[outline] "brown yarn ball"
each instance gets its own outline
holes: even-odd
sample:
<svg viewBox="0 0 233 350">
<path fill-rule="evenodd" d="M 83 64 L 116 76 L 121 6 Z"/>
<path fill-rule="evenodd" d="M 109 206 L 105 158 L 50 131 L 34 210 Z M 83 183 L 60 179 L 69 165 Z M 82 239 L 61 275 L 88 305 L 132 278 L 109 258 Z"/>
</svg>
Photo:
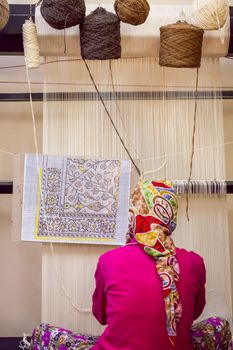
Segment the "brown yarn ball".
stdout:
<svg viewBox="0 0 233 350">
<path fill-rule="evenodd" d="M 179 22 L 165 26 L 160 28 L 160 44 L 159 61 L 159 65 L 163 66 L 181 68 L 196 68 L 200 67 L 201 62 L 201 58 L 203 37 L 204 31 L 201 29 L 184 22 Z"/>
<path fill-rule="evenodd" d="M 114 8 L 116 12 L 117 15 L 122 22 L 128 23 L 132 25 L 139 25 L 145 22 L 149 14 L 150 8 L 149 4 L 148 4 L 147 0 L 116 0 L 114 4 Z"/>
<path fill-rule="evenodd" d="M 9 4 L 8 4 L 7 0 L 0 0 L 0 30 L 1 30 L 5 27 L 8 22 L 10 14 L 9 8 Z"/>
<path fill-rule="evenodd" d="M 81 54 L 84 59 L 96 60 L 116 59 L 121 57 L 120 30 L 120 22 L 118 17 L 114 14 L 99 6 L 98 8 L 85 18 L 85 19 L 80 25 L 80 36 Z"/>
<path fill-rule="evenodd" d="M 42 16 L 48 24 L 52 27 L 56 29 L 63 29 L 75 26 L 81 23 L 85 16 L 86 9 L 84 0 L 43 0 L 40 9 Z"/>
</svg>

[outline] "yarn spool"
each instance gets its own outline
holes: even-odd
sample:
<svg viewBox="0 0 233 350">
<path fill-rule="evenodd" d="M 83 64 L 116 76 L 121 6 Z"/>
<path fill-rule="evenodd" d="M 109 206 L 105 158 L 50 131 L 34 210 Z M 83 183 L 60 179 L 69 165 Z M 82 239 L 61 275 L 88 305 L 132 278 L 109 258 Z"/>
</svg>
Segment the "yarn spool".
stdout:
<svg viewBox="0 0 233 350">
<path fill-rule="evenodd" d="M 1 30 L 5 27 L 8 22 L 10 13 L 9 9 L 9 5 L 7 1 L 8 0 L 0 0 L 0 30 Z"/>
<path fill-rule="evenodd" d="M 25 21 L 23 25 L 23 43 L 24 49 L 25 63 L 28 68 L 35 68 L 39 67 L 40 63 L 39 54 L 39 45 L 38 40 L 37 31 L 35 23 L 34 24 L 31 18 L 30 19 Z"/>
<path fill-rule="evenodd" d="M 216 30 L 222 28 L 226 22 L 229 12 L 229 4 L 227 0 L 195 0 L 193 4 L 193 10 L 189 16 L 188 21 L 193 25 L 206 30 Z"/>
<path fill-rule="evenodd" d="M 159 64 L 161 66 L 180 68 L 196 68 L 200 67 L 201 61 L 201 57 L 203 37 L 204 31 L 201 29 L 184 22 L 177 21 L 179 22 L 172 24 L 160 28 L 160 41 Z"/>
<path fill-rule="evenodd" d="M 116 0 L 114 4 L 114 8 L 116 12 L 117 15 L 121 21 L 132 25 L 139 25 L 145 22 L 149 14 L 150 8 L 149 4 L 148 4 L 147 0 Z"/>
<path fill-rule="evenodd" d="M 99 6 L 98 8 L 85 18 L 85 19 L 80 25 L 80 38 L 81 52 L 82 58 L 91 60 L 94 59 L 101 60 L 112 59 L 116 59 L 121 57 L 120 32 L 120 21 L 118 17 L 114 14 Z"/>
<path fill-rule="evenodd" d="M 43 0 L 40 9 L 42 16 L 49 25 L 55 29 L 60 29 L 60 30 L 74 26 L 80 24 L 84 18 L 86 9 L 84 0 L 72 0 L 74 1 L 66 0 Z"/>
</svg>

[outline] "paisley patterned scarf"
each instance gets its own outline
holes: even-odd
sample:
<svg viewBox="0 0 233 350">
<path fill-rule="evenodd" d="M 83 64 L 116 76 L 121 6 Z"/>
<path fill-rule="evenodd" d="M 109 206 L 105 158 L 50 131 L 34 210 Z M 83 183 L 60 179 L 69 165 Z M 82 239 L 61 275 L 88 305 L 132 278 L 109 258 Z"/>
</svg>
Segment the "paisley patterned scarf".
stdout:
<svg viewBox="0 0 233 350">
<path fill-rule="evenodd" d="M 162 283 L 166 314 L 166 325 L 167 331 L 171 344 L 175 346 L 177 333 L 177 326 L 181 317 L 182 311 L 182 307 L 181 302 L 177 288 L 177 283 L 179 280 L 179 266 L 176 257 L 176 249 L 173 241 L 170 235 L 176 226 L 178 205 L 175 191 L 171 183 L 167 181 L 162 182 L 148 181 L 139 181 L 132 195 L 131 202 L 131 206 L 129 216 L 129 235 L 137 241 L 147 254 L 151 255 L 156 261 L 156 267 Z"/>
</svg>

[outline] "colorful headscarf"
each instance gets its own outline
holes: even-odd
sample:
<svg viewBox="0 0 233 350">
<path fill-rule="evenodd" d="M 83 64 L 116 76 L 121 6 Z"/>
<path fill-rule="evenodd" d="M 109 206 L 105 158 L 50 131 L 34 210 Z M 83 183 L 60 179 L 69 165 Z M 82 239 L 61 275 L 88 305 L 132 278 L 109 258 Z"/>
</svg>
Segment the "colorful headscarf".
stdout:
<svg viewBox="0 0 233 350">
<path fill-rule="evenodd" d="M 162 182 L 150 181 L 139 181 L 132 195 L 131 202 L 131 206 L 129 214 L 129 234 L 137 241 L 147 254 L 151 255 L 156 261 L 157 270 L 162 283 L 166 314 L 166 327 L 170 342 L 175 346 L 177 333 L 177 326 L 181 317 L 182 311 L 182 307 L 181 302 L 177 288 L 177 283 L 179 280 L 179 266 L 176 257 L 176 249 L 173 241 L 170 235 L 176 226 L 178 205 L 175 191 L 171 183 L 167 181 Z"/>
</svg>

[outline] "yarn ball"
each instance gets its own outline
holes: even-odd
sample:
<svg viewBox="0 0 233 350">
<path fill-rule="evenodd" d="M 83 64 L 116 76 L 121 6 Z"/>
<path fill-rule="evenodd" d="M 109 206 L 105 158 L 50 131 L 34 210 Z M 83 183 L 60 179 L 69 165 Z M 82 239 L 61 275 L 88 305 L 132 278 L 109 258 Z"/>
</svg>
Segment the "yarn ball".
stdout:
<svg viewBox="0 0 233 350">
<path fill-rule="evenodd" d="M 139 25 L 145 22 L 149 14 L 150 8 L 149 4 L 148 4 L 147 0 L 116 0 L 114 4 L 114 8 L 116 12 L 117 15 L 122 22 L 128 23 L 134 25 Z"/>
<path fill-rule="evenodd" d="M 177 23 L 164 26 L 160 28 L 160 43 L 159 62 L 160 66 L 163 66 L 179 68 L 196 68 L 200 67 L 201 62 L 201 58 L 203 37 L 204 31 L 201 29 L 191 25 L 185 22 L 178 21 Z"/>
<path fill-rule="evenodd" d="M 94 59 L 101 60 L 112 59 L 116 59 L 121 57 L 121 47 L 120 40 L 121 42 L 120 31 L 120 21 L 118 17 L 114 14 L 101 7 L 99 7 L 85 18 L 83 22 L 80 25 L 80 38 L 81 54 L 84 59 Z"/>
<path fill-rule="evenodd" d="M 222 28 L 226 22 L 229 12 L 229 5 L 227 0 L 195 0 L 193 4 L 193 9 L 188 19 L 191 24 L 200 28 L 208 30 L 216 30 Z"/>
<path fill-rule="evenodd" d="M 9 8 L 9 4 L 8 4 L 7 0 L 0 0 L 0 30 L 1 30 L 5 27 L 8 22 L 10 14 Z"/>
<path fill-rule="evenodd" d="M 86 9 L 84 0 L 43 0 L 40 8 L 41 14 L 45 21 L 52 27 L 56 29 L 63 29 L 75 26 L 81 23 L 85 16 Z"/>
</svg>

